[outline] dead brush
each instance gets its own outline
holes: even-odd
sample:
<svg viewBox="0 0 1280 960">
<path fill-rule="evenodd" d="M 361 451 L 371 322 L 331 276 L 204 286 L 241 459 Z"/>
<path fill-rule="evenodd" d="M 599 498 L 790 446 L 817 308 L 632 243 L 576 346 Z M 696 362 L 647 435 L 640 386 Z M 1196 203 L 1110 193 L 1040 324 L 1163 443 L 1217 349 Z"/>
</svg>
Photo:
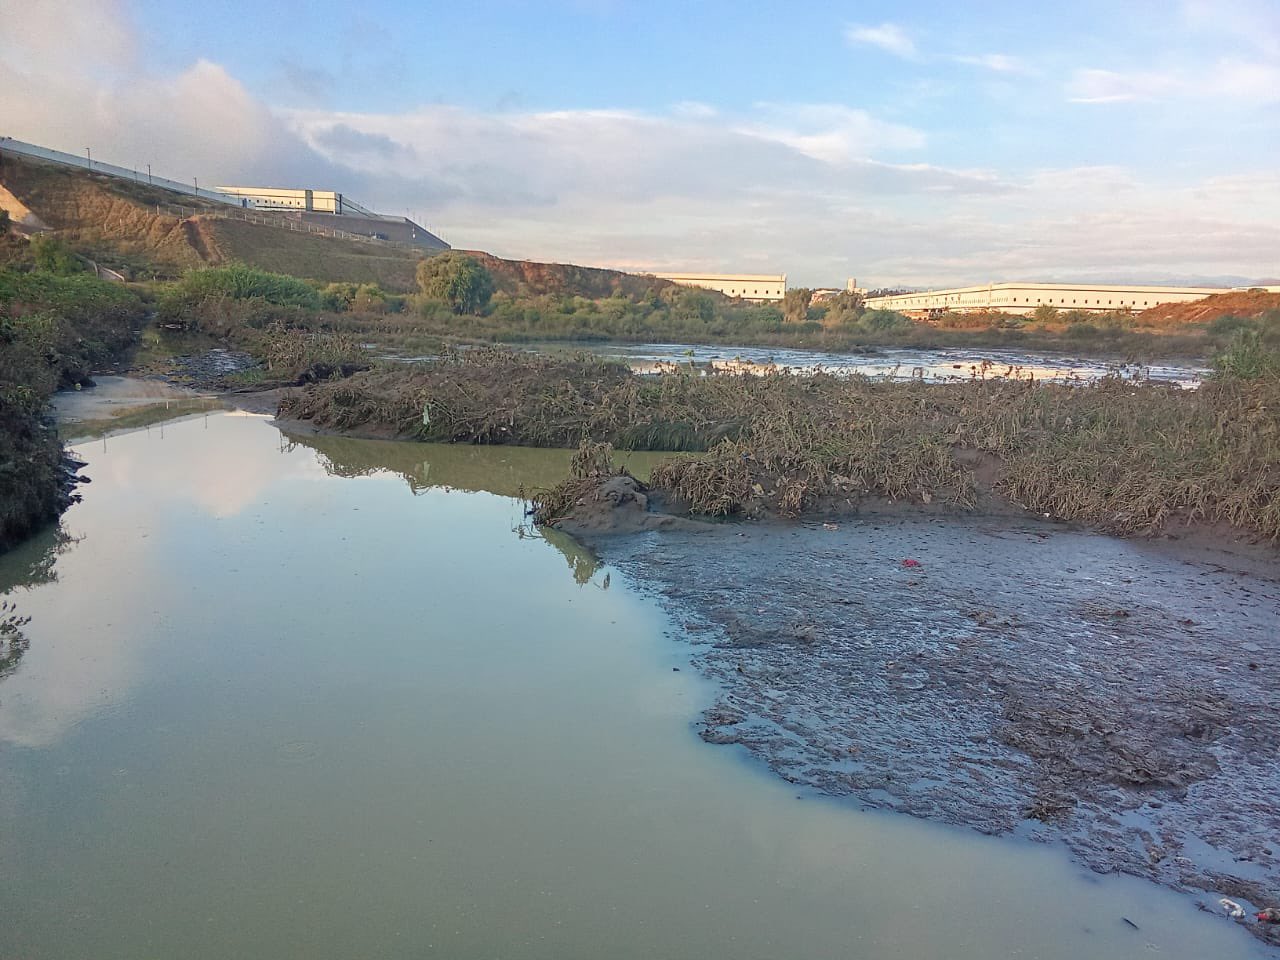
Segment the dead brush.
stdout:
<svg viewBox="0 0 1280 960">
<path fill-rule="evenodd" d="M 572 513 L 573 507 L 586 497 L 591 496 L 601 483 L 615 476 L 631 476 L 625 468 L 615 466 L 613 462 L 613 448 L 611 444 L 584 439 L 572 457 L 570 477 L 551 488 L 537 491 L 529 499 L 529 509 L 536 525 L 550 525 Z"/>
<path fill-rule="evenodd" d="M 978 379 L 941 385 L 780 373 L 636 376 L 622 366 L 592 358 L 543 357 L 500 350 L 473 350 L 445 356 L 439 362 L 410 369 L 389 368 L 310 388 L 285 411 L 341 430 L 376 422 L 415 439 L 576 447 L 588 441 L 632 449 L 680 449 L 702 453 L 658 466 L 650 483 L 696 513 L 710 515 L 771 512 L 788 517 L 874 498 L 972 508 L 983 491 L 1030 509 L 1119 533 L 1152 532 L 1179 522 L 1226 523 L 1270 540 L 1280 539 L 1280 387 L 1276 380 L 1210 381 L 1196 391 L 1118 379 L 1074 386 Z M 978 459 L 994 465 L 982 483 L 968 465 Z"/>
</svg>

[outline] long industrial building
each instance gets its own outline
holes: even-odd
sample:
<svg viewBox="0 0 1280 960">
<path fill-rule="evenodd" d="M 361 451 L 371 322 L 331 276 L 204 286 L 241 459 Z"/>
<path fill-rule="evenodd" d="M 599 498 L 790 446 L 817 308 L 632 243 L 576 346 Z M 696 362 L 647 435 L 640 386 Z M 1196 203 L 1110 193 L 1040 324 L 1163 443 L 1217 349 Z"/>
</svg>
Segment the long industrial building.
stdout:
<svg viewBox="0 0 1280 960">
<path fill-rule="evenodd" d="M 1018 314 L 1029 314 L 1042 304 L 1064 311 L 1076 310 L 1091 313 L 1104 313 L 1112 311 L 1139 311 L 1162 304 L 1192 301 L 1226 291 L 1220 288 L 1081 284 L 995 283 L 986 285 L 899 294 L 869 298 L 865 303 L 869 308 L 895 310 L 908 315 L 926 317 L 947 312 L 963 313 L 968 312 L 995 311 Z"/>
<path fill-rule="evenodd" d="M 779 302 L 783 300 L 786 288 L 786 275 L 727 275 L 680 273 L 656 273 L 652 276 L 682 285 L 698 287 L 715 291 L 733 297 L 756 302 Z"/>
</svg>

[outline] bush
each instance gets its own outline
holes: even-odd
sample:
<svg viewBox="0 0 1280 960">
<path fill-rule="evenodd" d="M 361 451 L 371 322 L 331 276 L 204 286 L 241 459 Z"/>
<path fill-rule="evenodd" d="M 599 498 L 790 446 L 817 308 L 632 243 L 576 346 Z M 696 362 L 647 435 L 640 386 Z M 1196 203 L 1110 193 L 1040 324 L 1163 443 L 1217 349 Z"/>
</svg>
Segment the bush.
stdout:
<svg viewBox="0 0 1280 960">
<path fill-rule="evenodd" d="M 69 276 L 86 271 L 85 266 L 75 254 L 59 239 L 51 234 L 42 233 L 32 236 L 30 246 L 37 270 L 58 276 Z"/>
<path fill-rule="evenodd" d="M 11 225 L 11 220 L 10 215 L 7 209 L 0 208 L 0 236 L 7 234 Z"/>
<path fill-rule="evenodd" d="M 238 300 L 259 299 L 278 306 L 292 306 L 318 311 L 322 305 L 321 293 L 304 281 L 288 275 L 272 273 L 242 264 L 234 264 L 225 267 L 203 268 L 189 272 L 173 288 L 174 294 L 188 302 L 222 298 Z"/>
<path fill-rule="evenodd" d="M 1253 330 L 1257 328 L 1256 324 L 1250 319 L 1231 314 L 1227 314 L 1216 318 L 1207 325 L 1208 332 L 1215 336 L 1230 337 L 1242 330 Z"/>
<path fill-rule="evenodd" d="M 860 323 L 864 329 L 871 331 L 885 331 L 908 327 L 912 325 L 911 321 L 900 313 L 892 310 L 877 309 L 866 311 L 860 319 Z"/>
<path fill-rule="evenodd" d="M 1045 324 L 1057 322 L 1058 318 L 1058 310 L 1051 305 L 1042 303 L 1038 305 L 1031 315 L 1032 320 L 1036 322 Z"/>
<path fill-rule="evenodd" d="M 1227 348 L 1213 358 L 1214 376 L 1219 379 L 1251 380 L 1280 377 L 1280 351 L 1268 348 L 1258 330 L 1239 330 Z"/>
<path fill-rule="evenodd" d="M 495 290 L 493 277 L 479 261 L 467 255 L 451 251 L 425 259 L 419 263 L 416 274 L 418 285 L 425 298 L 446 302 L 454 314 L 480 314 L 488 304 Z"/>
<path fill-rule="evenodd" d="M 260 328 L 282 316 L 293 317 L 300 313 L 320 311 L 325 299 L 320 292 L 302 280 L 237 264 L 224 267 L 199 269 L 189 272 L 180 281 L 161 291 L 157 297 L 157 318 L 164 324 L 221 335 L 226 335 L 242 327 Z"/>
<path fill-rule="evenodd" d="M 1068 327 L 1065 333 L 1066 337 L 1076 341 L 1095 339 L 1103 332 L 1096 326 L 1090 323 L 1075 323 Z"/>
</svg>

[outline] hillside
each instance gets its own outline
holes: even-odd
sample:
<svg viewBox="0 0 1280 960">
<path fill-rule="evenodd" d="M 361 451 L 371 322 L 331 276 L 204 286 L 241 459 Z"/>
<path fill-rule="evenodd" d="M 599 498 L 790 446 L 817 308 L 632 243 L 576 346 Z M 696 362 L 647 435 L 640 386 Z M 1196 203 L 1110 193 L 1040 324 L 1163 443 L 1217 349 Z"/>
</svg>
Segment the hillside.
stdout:
<svg viewBox="0 0 1280 960">
<path fill-rule="evenodd" d="M 1244 318 L 1255 319 L 1270 311 L 1280 310 L 1280 293 L 1270 293 L 1263 291 L 1231 291 L 1190 302 L 1159 305 L 1142 312 L 1137 316 L 1137 323 L 1141 326 L 1156 327 L 1171 326 L 1194 323 L 1209 323 L 1221 317 L 1230 315 Z"/>
<path fill-rule="evenodd" d="M 608 269 L 561 264 L 505 260 L 480 251 L 463 251 L 480 261 L 493 274 L 497 290 L 513 295 L 546 295 L 555 296 L 574 295 L 594 299 L 606 298 L 619 293 L 631 299 L 638 299 L 651 290 L 659 290 L 675 286 L 671 282 L 650 276 L 630 274 Z M 708 295 L 716 297 L 721 296 L 707 291 Z"/>
<path fill-rule="evenodd" d="M 80 252 L 128 276 L 173 278 L 192 268 L 238 261 L 275 272 L 323 282 L 375 283 L 392 292 L 414 290 L 416 266 L 423 254 L 415 249 L 297 232 L 280 227 L 219 218 L 222 205 L 171 192 L 162 188 L 6 153 L 0 166 L 0 184 L 12 199 L 0 195 L 0 205 L 20 206 L 16 220 L 31 214 Z M 670 286 L 664 281 L 591 267 L 504 260 L 482 252 L 471 252 L 491 270 L 499 289 L 511 294 L 604 297 L 620 292 L 637 299 L 650 289 Z M 194 212 L 183 218 L 170 210 L 176 204 Z"/>
</svg>

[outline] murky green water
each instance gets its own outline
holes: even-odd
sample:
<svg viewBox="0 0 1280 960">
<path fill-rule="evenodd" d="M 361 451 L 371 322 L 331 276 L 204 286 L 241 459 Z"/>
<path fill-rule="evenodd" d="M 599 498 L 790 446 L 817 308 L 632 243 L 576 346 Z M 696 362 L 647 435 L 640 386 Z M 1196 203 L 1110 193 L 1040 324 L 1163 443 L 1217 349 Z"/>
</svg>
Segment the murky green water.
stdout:
<svg viewBox="0 0 1280 960">
<path fill-rule="evenodd" d="M 9 958 L 505 958 L 919 958 L 1240 957 L 1260 955 L 1253 941 L 1221 919 L 1197 912 L 1186 899 L 1138 881 L 1088 876 L 1058 852 L 805 797 L 731 751 L 701 744 L 692 726 L 710 693 L 684 664 L 685 647 L 650 600 L 579 556 L 518 532 L 523 518 L 515 490 L 558 478 L 569 454 L 521 450 L 409 446 L 322 439 L 293 444 L 262 418 L 214 414 L 80 446 L 93 482 L 64 524 L 73 538 L 52 561 L 55 580 L 7 590 L 23 615 L 29 647 L 0 684 L 0 957 Z M 0 587 L 17 582 L 53 544 L 48 537 L 0 560 Z"/>
</svg>

